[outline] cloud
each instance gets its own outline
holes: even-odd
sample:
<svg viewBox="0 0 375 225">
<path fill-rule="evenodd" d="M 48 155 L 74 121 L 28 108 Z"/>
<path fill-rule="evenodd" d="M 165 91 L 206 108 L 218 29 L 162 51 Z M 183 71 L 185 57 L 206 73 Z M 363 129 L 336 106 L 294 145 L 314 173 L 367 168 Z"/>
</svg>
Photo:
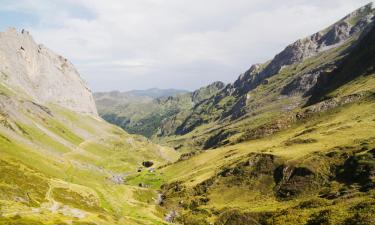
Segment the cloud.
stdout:
<svg viewBox="0 0 375 225">
<path fill-rule="evenodd" d="M 317 0 L 279 0 L 207 0 L 203 1 L 193 0 L 80 0 L 33 0 L 1 1 L 2 11 L 18 13 L 27 13 L 38 20 L 26 25 L 37 41 L 42 43 L 73 61 L 82 75 L 96 91 L 119 89 L 123 90 L 155 87 L 193 89 L 217 80 L 231 82 L 252 64 L 265 61 L 271 58 L 288 44 L 299 38 L 315 32 L 329 25 L 353 10 L 365 4 L 369 0 L 333 0 L 329 1 Z M 7 21 L 12 26 L 12 21 Z"/>
</svg>

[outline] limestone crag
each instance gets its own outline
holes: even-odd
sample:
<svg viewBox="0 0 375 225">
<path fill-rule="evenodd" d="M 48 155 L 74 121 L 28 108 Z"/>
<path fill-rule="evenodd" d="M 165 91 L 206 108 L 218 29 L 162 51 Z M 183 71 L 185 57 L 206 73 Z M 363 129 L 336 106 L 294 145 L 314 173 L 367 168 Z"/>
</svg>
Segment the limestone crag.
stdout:
<svg viewBox="0 0 375 225">
<path fill-rule="evenodd" d="M 12 27 L 7 30 L 0 33 L 0 81 L 8 87 L 30 98 L 39 104 L 55 104 L 76 112 L 94 116 L 98 116 L 94 100 L 91 92 L 87 85 L 81 78 L 79 74 L 72 64 L 65 58 L 56 54 L 47 48 L 36 43 L 28 32 L 23 29 L 21 33 Z"/>
</svg>

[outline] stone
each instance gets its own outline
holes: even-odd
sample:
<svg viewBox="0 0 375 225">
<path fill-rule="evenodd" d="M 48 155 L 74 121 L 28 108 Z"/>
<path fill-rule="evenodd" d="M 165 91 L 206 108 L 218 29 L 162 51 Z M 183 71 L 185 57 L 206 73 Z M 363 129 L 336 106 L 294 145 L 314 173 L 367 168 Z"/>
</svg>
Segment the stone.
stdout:
<svg viewBox="0 0 375 225">
<path fill-rule="evenodd" d="M 42 105 L 54 104 L 82 114 L 87 114 L 98 118 L 98 116 L 94 100 L 91 92 L 87 85 L 71 62 L 42 45 L 38 45 L 27 31 L 18 32 L 15 28 L 10 28 L 4 32 L 0 32 L 0 74 L 7 74 L 7 79 L 1 79 L 0 81 L 5 83 L 9 87 L 29 97 L 35 102 Z"/>
</svg>

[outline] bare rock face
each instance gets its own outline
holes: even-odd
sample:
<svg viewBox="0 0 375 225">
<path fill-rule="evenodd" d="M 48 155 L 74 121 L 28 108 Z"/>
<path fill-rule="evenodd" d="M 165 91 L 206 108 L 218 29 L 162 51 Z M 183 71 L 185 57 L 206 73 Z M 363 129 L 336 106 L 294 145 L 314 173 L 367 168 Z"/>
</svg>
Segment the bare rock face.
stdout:
<svg viewBox="0 0 375 225">
<path fill-rule="evenodd" d="M 262 66 L 256 65 L 252 66 L 247 72 L 240 76 L 234 84 L 234 88 L 241 94 L 246 93 L 250 90 L 261 84 L 263 80 L 268 78 L 278 73 L 283 67 L 298 63 L 321 52 L 338 46 L 350 38 L 363 31 L 374 21 L 375 11 L 371 3 L 354 11 L 336 23 L 329 27 L 308 37 L 298 40 L 286 47 L 283 51 L 278 54 L 268 63 L 264 64 L 263 69 L 258 68 Z"/>
<path fill-rule="evenodd" d="M 39 104 L 55 104 L 76 112 L 94 116 L 98 116 L 94 100 L 91 92 L 87 85 L 81 78 L 79 74 L 72 64 L 65 58 L 56 54 L 45 47 L 36 43 L 28 32 L 23 30 L 20 34 L 15 28 L 10 28 L 4 32 L 0 32 L 0 81 L 10 88 L 14 91 L 29 97 Z"/>
<path fill-rule="evenodd" d="M 372 7 L 371 3 L 358 9 L 331 26 L 324 30 L 316 33 L 308 37 L 299 40 L 288 46 L 272 60 L 270 64 L 261 72 L 260 76 L 268 77 L 280 71 L 284 65 L 285 66 L 290 65 L 301 61 L 329 48 L 337 46 L 364 29 L 368 25 L 372 22 L 375 14 L 375 11 Z"/>
</svg>

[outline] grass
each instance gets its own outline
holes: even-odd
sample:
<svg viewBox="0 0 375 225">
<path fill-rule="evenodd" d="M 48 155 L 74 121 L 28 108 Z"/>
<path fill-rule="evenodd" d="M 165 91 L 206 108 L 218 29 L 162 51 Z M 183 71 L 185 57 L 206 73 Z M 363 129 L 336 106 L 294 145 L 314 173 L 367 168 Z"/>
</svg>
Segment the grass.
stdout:
<svg viewBox="0 0 375 225">
<path fill-rule="evenodd" d="M 286 162 L 326 174 L 327 169 L 319 154 L 324 154 L 338 147 L 355 146 L 366 142 L 369 148 L 374 145 L 372 133 L 367 131 L 374 129 L 374 104 L 372 100 L 366 99 L 359 102 L 346 105 L 320 114 L 306 121 L 298 123 L 286 130 L 265 138 L 207 151 L 151 173 L 147 171 L 136 172 L 140 162 L 145 159 L 153 159 L 156 167 L 176 159 L 179 155 L 167 148 L 161 148 L 145 141 L 141 137 L 130 136 L 111 126 L 98 124 L 106 129 L 102 133 L 93 128 L 91 135 L 79 133 L 78 137 L 87 136 L 80 144 L 77 139 L 65 137 L 60 131 L 52 129 L 49 131 L 74 146 L 79 146 L 80 150 L 68 149 L 62 152 L 56 138 L 36 129 L 19 124 L 31 136 L 20 142 L 15 142 L 15 137 L 3 132 L 4 138 L 0 139 L 2 148 L 1 159 L 8 164 L 17 159 L 15 164 L 28 170 L 22 169 L 21 178 L 30 172 L 29 177 L 41 184 L 35 177 L 40 177 L 45 184 L 45 188 L 36 188 L 41 193 L 29 194 L 34 201 L 15 203 L 10 197 L 1 196 L 2 210 L 31 211 L 30 205 L 39 207 L 44 214 L 28 215 L 21 215 L 22 219 L 33 221 L 65 221 L 75 216 L 71 214 L 63 215 L 46 210 L 54 200 L 72 209 L 82 210 L 85 214 L 84 219 L 74 219 L 81 222 L 100 221 L 104 224 L 127 222 L 137 224 L 163 224 L 163 215 L 155 205 L 156 190 L 162 188 L 163 184 L 179 181 L 189 190 L 214 177 L 225 167 L 234 165 L 247 157 L 249 153 L 266 153 L 274 155 Z M 308 196 L 295 200 L 281 201 L 265 190 L 272 189 L 273 182 L 265 175 L 262 179 L 249 181 L 255 188 L 266 183 L 270 185 L 252 189 L 245 186 L 237 186 L 228 187 L 225 180 L 215 185 L 205 197 L 195 196 L 184 200 L 188 208 L 183 212 L 188 213 L 192 210 L 210 221 L 214 221 L 229 208 L 256 213 L 267 211 L 275 212 L 294 208 L 303 205 L 303 210 L 298 209 L 297 214 L 302 220 L 306 221 L 321 209 L 340 210 L 329 201 L 327 205 L 311 209 L 305 208 L 318 203 L 309 203 L 307 199 L 313 199 L 317 196 Z M 1 189 L 9 196 L 15 195 L 28 196 L 18 191 L 16 183 L 8 182 L 9 177 Z M 112 173 L 125 173 L 125 184 L 114 184 L 110 179 Z M 98 122 L 93 119 L 83 117 L 84 127 Z M 278 221 L 291 221 L 296 217 L 288 216 L 276 216 Z M 345 209 L 354 204 L 343 201 L 338 202 Z M 367 200 L 367 196 L 351 198 L 351 201 Z M 83 128 L 72 128 L 65 125 L 73 134 Z M 39 150 L 29 145 L 30 141 L 39 147 Z M 41 143 L 41 133 L 47 137 Z M 203 216 L 203 212 L 209 212 L 209 216 Z M 81 164 L 74 164 L 71 160 L 77 161 Z M 9 214 L 5 220 L 12 220 Z M 30 189 L 20 186 L 21 190 Z M 17 181 L 17 175 L 11 179 Z M 48 196 L 49 186 L 52 191 Z M 210 200 L 203 204 L 205 198 Z M 359 86 L 365 82 L 357 82 Z M 261 125 L 262 118 L 258 117 Z M 138 187 L 141 182 L 143 187 Z M 344 217 L 349 218 L 349 214 Z"/>
<path fill-rule="evenodd" d="M 209 199 L 208 203 L 200 204 L 197 209 L 191 209 L 189 205 L 196 197 L 177 196 L 171 195 L 170 204 L 174 205 L 173 200 L 189 202 L 185 209 L 180 213 L 192 216 L 199 213 L 200 210 L 208 210 L 214 215 L 203 217 L 212 222 L 219 218 L 215 211 L 223 212 L 228 209 L 238 209 L 242 212 L 258 213 L 287 211 L 284 216 L 280 215 L 275 217 L 275 224 L 294 224 L 296 218 L 300 219 L 302 224 L 306 223 L 314 218 L 314 214 L 326 209 L 335 212 L 338 216 L 329 215 L 328 220 L 338 223 L 353 216 L 350 209 L 355 203 L 361 200 L 367 201 L 371 198 L 369 194 L 362 194 L 358 193 L 358 197 L 354 196 L 348 199 L 342 199 L 334 201 L 328 201 L 327 205 L 322 203 L 308 203 L 309 199 L 316 199 L 315 194 L 306 194 L 299 198 L 281 202 L 272 192 L 272 177 L 271 188 L 257 187 L 259 183 L 247 184 L 243 186 L 227 186 L 233 182 L 226 181 L 221 178 L 215 178 L 221 169 L 233 165 L 247 158 L 249 153 L 267 153 L 278 157 L 288 164 L 309 169 L 323 176 L 330 173 L 330 167 L 333 162 L 325 159 L 326 153 L 338 148 L 356 149 L 365 143 L 367 149 L 375 148 L 375 137 L 373 133 L 368 131 L 375 129 L 374 102 L 370 97 L 363 101 L 346 105 L 315 116 L 307 121 L 297 123 L 288 129 L 267 137 L 238 144 L 210 150 L 194 156 L 187 160 L 181 161 L 162 169 L 167 183 L 182 182 L 188 192 L 210 179 L 218 179 L 204 196 Z M 299 209 L 299 205 L 308 205 L 321 204 L 313 209 Z M 268 177 L 255 180 L 263 185 L 267 183 Z"/>
<path fill-rule="evenodd" d="M 25 110 L 19 112 L 19 116 L 23 119 L 17 119 L 17 129 L 12 130 L 5 127 L 0 128 L 0 170 L 3 175 L 0 179 L 0 199 L 1 211 L 0 224 L 56 224 L 60 223 L 87 224 L 93 223 L 108 224 L 163 224 L 162 219 L 156 216 L 155 203 L 150 200 L 153 190 L 147 191 L 136 184 L 132 185 L 112 183 L 111 179 L 112 175 L 120 173 L 128 174 L 136 172 L 137 168 L 142 161 L 152 159 L 156 166 L 178 159 L 178 153 L 169 148 L 161 147 L 147 141 L 141 137 L 128 134 L 118 128 L 98 119 L 71 112 L 54 105 L 48 105 L 51 115 L 32 104 L 28 104 Z M 152 187 L 160 186 L 162 181 L 146 176 L 141 178 L 133 178 L 141 181 L 148 180 L 153 183 Z M 15 117 L 10 116 L 7 120 L 14 126 Z M 14 97 L 13 101 L 22 101 Z M 56 201 L 59 206 L 54 206 Z M 13 96 L 10 90 L 9 96 Z"/>
<path fill-rule="evenodd" d="M 126 183 L 130 185 L 137 186 L 139 186 L 141 183 L 141 186 L 151 187 L 153 189 L 160 189 L 161 185 L 165 183 L 163 176 L 163 175 L 158 172 L 152 172 L 152 173 L 146 170 L 147 171 L 143 171 L 137 174 L 131 175 L 130 176 L 126 178 Z"/>
<path fill-rule="evenodd" d="M 28 206 L 33 207 L 37 207 L 45 201 L 45 196 L 48 189 L 48 179 L 41 174 L 36 173 L 28 168 L 16 163 L 11 163 L 4 161 L 0 161 L 0 172 L 2 175 L 0 179 L 0 193 L 1 199 L 14 200 L 18 201 Z"/>
<path fill-rule="evenodd" d="M 68 205 L 74 208 L 82 209 L 86 211 L 102 211 L 102 210 L 99 206 L 99 202 L 95 195 L 91 194 L 83 195 L 68 188 L 54 188 L 52 191 L 52 195 L 53 199 L 57 201 Z"/>
<path fill-rule="evenodd" d="M 97 118 L 72 112 L 55 105 L 49 105 L 45 108 L 36 105 L 28 98 L 1 84 L 0 89 L 1 95 L 12 100 L 7 109 L 14 113 L 0 113 L 0 208 L 0 224 L 166 224 L 164 217 L 173 210 L 177 210 L 180 216 L 177 222 L 184 224 L 227 224 L 228 220 L 235 224 L 251 224 L 256 220 L 266 224 L 371 224 L 375 209 L 373 182 L 375 137 L 373 131 L 375 127 L 374 74 L 358 77 L 322 97 L 331 98 L 343 97 L 356 93 L 368 93 L 362 99 L 311 115 L 306 119 L 292 120 L 279 130 L 253 140 L 240 138 L 252 130 L 300 112 L 305 99 L 297 96 L 285 96 L 281 94 L 283 88 L 297 76 L 327 63 L 332 63 L 344 57 L 345 50 L 353 43 L 354 39 L 339 47 L 323 52 L 300 63 L 286 67 L 276 75 L 243 96 L 226 96 L 217 102 L 211 101 L 196 105 L 190 119 L 184 120 L 191 110 L 189 98 L 175 99 L 181 108 L 161 106 L 162 116 L 143 111 L 137 114 L 137 106 L 131 110 L 134 120 L 147 122 L 146 117 L 155 123 L 145 129 L 149 136 L 164 118 L 176 115 L 176 124 L 172 124 L 170 130 L 180 126 L 181 135 L 165 137 L 159 141 L 178 148 L 181 153 L 199 150 L 207 144 L 207 140 L 220 140 L 210 146 L 217 148 L 198 152 L 187 159 L 175 162 L 181 154 L 172 149 L 155 145 L 143 137 L 129 134 Z M 137 172 L 143 161 L 153 161 L 156 172 L 145 170 Z M 233 116 L 238 102 L 243 103 L 243 117 Z M 163 193 L 162 206 L 155 205 L 161 191 Z M 251 97 L 242 102 L 245 95 Z"/>
</svg>

